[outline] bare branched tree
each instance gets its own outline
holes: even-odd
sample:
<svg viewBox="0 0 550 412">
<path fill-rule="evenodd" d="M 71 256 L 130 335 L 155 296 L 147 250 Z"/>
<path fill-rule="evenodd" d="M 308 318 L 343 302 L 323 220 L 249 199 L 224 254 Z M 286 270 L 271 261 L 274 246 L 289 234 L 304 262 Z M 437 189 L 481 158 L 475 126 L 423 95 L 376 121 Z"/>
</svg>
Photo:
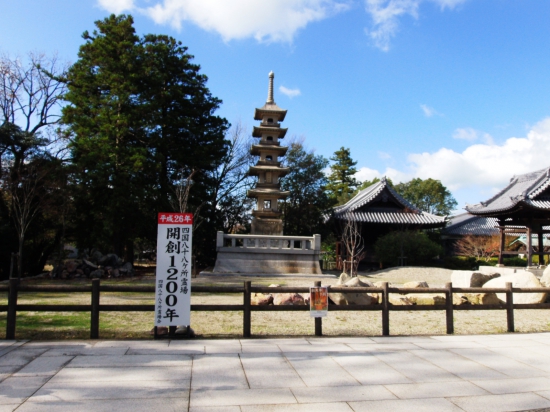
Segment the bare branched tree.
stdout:
<svg viewBox="0 0 550 412">
<path fill-rule="evenodd" d="M 58 80 L 66 72 L 66 67 L 62 67 L 56 56 L 50 58 L 42 54 L 29 54 L 27 64 L 18 58 L 12 59 L 6 55 L 0 55 L 0 186 L 5 204 L 9 210 L 19 242 L 18 271 L 21 277 L 23 253 L 23 244 L 29 227 L 48 199 L 41 191 L 45 188 L 45 182 L 48 178 L 47 168 L 42 167 L 40 159 L 51 158 L 49 149 L 57 149 L 57 155 L 63 152 L 64 147 L 56 147 L 61 135 L 53 128 L 59 121 L 61 99 L 66 90 L 66 85 Z"/>
<path fill-rule="evenodd" d="M 66 85 L 58 80 L 65 72 L 67 68 L 60 63 L 57 56 L 47 57 L 43 54 L 35 54 L 31 53 L 28 57 L 29 63 L 25 65 L 19 58 L 11 59 L 6 55 L 0 55 L 0 112 L 2 124 L 7 122 L 18 125 L 23 131 L 34 134 L 44 127 L 58 123 L 60 116 L 59 108 L 62 96 L 66 90 Z"/>
<path fill-rule="evenodd" d="M 498 235 L 490 236 L 481 236 L 467 235 L 458 240 L 455 245 L 455 250 L 457 254 L 464 256 L 473 257 L 487 261 L 489 261 L 491 257 L 498 256 L 500 248 L 500 240 Z"/>
<path fill-rule="evenodd" d="M 343 221 L 342 238 L 342 242 L 346 250 L 347 255 L 346 262 L 344 262 L 344 272 L 347 272 L 348 267 L 351 276 L 357 276 L 357 272 L 360 261 L 365 258 L 365 244 L 362 235 L 362 224 L 355 220 L 351 219 Z"/>
<path fill-rule="evenodd" d="M 234 231 L 245 222 L 248 215 L 248 211 L 252 206 L 252 202 L 246 196 L 247 190 L 251 188 L 254 181 L 248 174 L 250 166 L 254 163 L 254 157 L 251 153 L 250 148 L 253 142 L 245 127 L 239 121 L 229 129 L 226 139 L 228 142 L 228 150 L 219 167 L 213 174 L 213 178 L 216 183 L 214 197 L 215 207 L 221 211 L 224 227 L 224 231 L 230 233 Z"/>
<path fill-rule="evenodd" d="M 23 246 L 25 241 L 25 237 L 30 225 L 38 214 L 43 210 L 49 200 L 49 196 L 44 193 L 44 183 L 49 173 L 49 170 L 36 163 L 25 166 L 25 173 L 21 172 L 16 174 L 12 174 L 16 180 L 15 181 L 8 179 L 2 181 L 2 186 L 7 185 L 10 199 L 11 211 L 11 216 L 16 230 L 18 241 L 18 250 L 17 263 L 18 277 L 21 278 L 22 273 Z"/>
</svg>

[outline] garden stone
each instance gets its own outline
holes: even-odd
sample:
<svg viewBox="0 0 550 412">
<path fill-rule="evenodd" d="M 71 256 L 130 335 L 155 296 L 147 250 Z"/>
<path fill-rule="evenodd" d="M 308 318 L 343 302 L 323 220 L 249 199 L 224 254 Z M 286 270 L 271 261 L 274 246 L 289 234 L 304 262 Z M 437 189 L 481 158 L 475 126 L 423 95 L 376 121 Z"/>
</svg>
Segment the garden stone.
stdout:
<svg viewBox="0 0 550 412">
<path fill-rule="evenodd" d="M 454 270 L 451 275 L 451 280 L 453 287 L 464 288 L 477 287 L 481 287 L 487 282 L 493 279 L 501 276 L 500 274 L 495 272 L 490 274 L 473 271 L 461 270 Z"/>
<path fill-rule="evenodd" d="M 72 273 L 76 271 L 78 266 L 77 262 L 73 261 L 69 261 L 65 263 L 65 269 L 68 271 L 66 272 Z"/>
<path fill-rule="evenodd" d="M 87 267 L 93 269 L 98 269 L 98 266 L 89 261 L 90 260 L 83 259 L 83 265 L 85 269 Z"/>
<path fill-rule="evenodd" d="M 304 298 L 300 294 L 294 293 L 277 293 L 279 294 L 274 294 L 273 299 L 273 305 L 305 305 Z"/>
<path fill-rule="evenodd" d="M 124 273 L 133 274 L 134 270 L 131 262 L 126 262 L 119 268 L 120 272 Z"/>
<path fill-rule="evenodd" d="M 98 269 L 90 273 L 90 278 L 94 279 L 95 278 L 102 278 L 104 275 L 104 271 L 100 269 Z"/>
<path fill-rule="evenodd" d="M 272 295 L 269 294 L 255 293 L 251 295 L 251 304 L 254 305 L 262 306 L 269 305 L 273 304 L 274 299 Z"/>
<path fill-rule="evenodd" d="M 429 288 L 429 286 L 427 282 L 423 281 L 410 281 L 412 282 L 407 282 L 401 287 L 406 288 Z"/>
<path fill-rule="evenodd" d="M 541 285 L 545 287 L 550 287 L 550 265 L 544 269 L 542 276 L 540 280 Z"/>
<path fill-rule="evenodd" d="M 348 281 L 352 279 L 353 278 L 345 273 L 341 273 L 341 274 L 338 280 L 337 285 L 342 285 L 346 283 Z"/>
<path fill-rule="evenodd" d="M 533 288 L 542 287 L 540 282 L 533 273 L 526 271 L 519 271 L 516 273 L 494 278 L 483 285 L 483 288 L 505 288 L 507 282 L 512 283 L 512 286 L 518 288 Z M 514 293 L 513 296 L 514 303 L 523 304 L 530 304 L 543 303 L 546 299 L 548 293 Z M 506 293 L 498 293 L 496 297 L 503 302 L 506 302 Z"/>
<path fill-rule="evenodd" d="M 392 294 L 390 294 L 389 301 L 390 304 L 398 306 L 407 305 L 414 305 L 414 303 L 409 297 L 403 296 L 399 296 Z"/>
<path fill-rule="evenodd" d="M 419 305 L 441 305 L 445 304 L 446 300 L 444 294 L 409 294 L 404 297 L 408 299 L 414 304 Z"/>
</svg>

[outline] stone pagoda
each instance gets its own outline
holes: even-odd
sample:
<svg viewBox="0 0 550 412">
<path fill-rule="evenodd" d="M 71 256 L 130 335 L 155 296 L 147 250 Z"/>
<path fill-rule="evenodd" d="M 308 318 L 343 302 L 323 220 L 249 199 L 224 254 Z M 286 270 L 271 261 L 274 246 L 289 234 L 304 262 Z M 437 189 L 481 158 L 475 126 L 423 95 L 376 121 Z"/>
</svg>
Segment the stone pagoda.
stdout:
<svg viewBox="0 0 550 412">
<path fill-rule="evenodd" d="M 259 139 L 258 143 L 251 146 L 251 154 L 259 156 L 257 163 L 249 169 L 249 175 L 258 177 L 255 187 L 247 192 L 247 197 L 257 199 L 257 208 L 252 212 L 253 218 L 251 228 L 251 235 L 283 235 L 283 224 L 278 204 L 278 200 L 286 198 L 290 192 L 280 191 L 280 178 L 285 176 L 290 169 L 281 166 L 282 157 L 286 154 L 288 147 L 280 146 L 280 140 L 286 135 L 287 129 L 280 127 L 280 122 L 284 121 L 287 111 L 277 106 L 273 97 L 273 89 L 274 73 L 270 71 L 269 76 L 268 98 L 264 106 L 255 110 L 254 120 L 262 121 L 259 126 L 254 126 L 252 136 Z"/>
</svg>

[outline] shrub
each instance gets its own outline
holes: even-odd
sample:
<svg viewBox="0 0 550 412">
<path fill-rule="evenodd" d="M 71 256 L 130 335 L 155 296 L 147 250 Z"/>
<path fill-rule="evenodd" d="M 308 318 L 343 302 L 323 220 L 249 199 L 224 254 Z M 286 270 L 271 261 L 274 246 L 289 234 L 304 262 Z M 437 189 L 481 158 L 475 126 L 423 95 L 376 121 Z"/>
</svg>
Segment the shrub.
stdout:
<svg viewBox="0 0 550 412">
<path fill-rule="evenodd" d="M 430 240 L 428 236 L 423 232 L 411 231 L 395 231 L 387 234 L 379 238 L 376 242 L 374 246 L 375 251 L 378 258 L 381 262 L 392 265 L 398 265 L 402 249 L 406 265 L 418 265 L 429 264 L 431 260 L 443 254 L 443 248 L 438 244 Z"/>
</svg>

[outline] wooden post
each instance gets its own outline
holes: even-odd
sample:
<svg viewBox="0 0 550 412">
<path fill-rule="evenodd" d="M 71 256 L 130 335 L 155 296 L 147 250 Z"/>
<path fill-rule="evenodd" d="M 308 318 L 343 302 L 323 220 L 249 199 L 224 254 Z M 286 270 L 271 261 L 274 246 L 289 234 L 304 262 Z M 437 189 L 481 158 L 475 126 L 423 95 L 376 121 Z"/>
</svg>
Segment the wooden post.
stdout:
<svg viewBox="0 0 550 412">
<path fill-rule="evenodd" d="M 532 257 L 533 253 L 532 244 L 532 232 L 531 227 L 527 227 L 527 254 L 527 265 L 528 267 L 532 266 Z"/>
<path fill-rule="evenodd" d="M 505 248 L 505 233 L 504 229 L 500 228 L 500 239 L 499 252 L 498 263 L 499 265 L 503 265 L 503 252 Z"/>
<path fill-rule="evenodd" d="M 6 339 L 12 340 L 15 339 L 16 324 L 17 306 L 18 293 L 19 279 L 13 278 L 9 280 L 8 308 L 7 316 L 6 331 Z"/>
<path fill-rule="evenodd" d="M 93 279 L 92 282 L 91 307 L 91 320 L 90 335 L 90 339 L 99 339 L 99 316 L 100 294 L 100 279 Z"/>
<path fill-rule="evenodd" d="M 322 336 L 322 318 L 320 317 L 316 317 L 314 318 L 315 326 L 315 336 Z M 314 286 L 319 287 L 321 286 L 321 281 L 315 281 L 314 284 Z"/>
<path fill-rule="evenodd" d="M 446 283 L 447 292 L 446 293 L 446 334 L 454 334 L 454 321 L 453 306 L 453 302 L 452 283 Z"/>
<path fill-rule="evenodd" d="M 514 332 L 515 330 L 514 321 L 513 302 L 512 283 L 510 282 L 506 282 L 506 300 L 507 318 L 507 322 L 508 332 Z"/>
<path fill-rule="evenodd" d="M 243 337 L 247 337 L 247 338 L 251 336 L 251 291 L 250 293 L 251 285 L 251 281 L 244 281 L 243 305 Z"/>
<path fill-rule="evenodd" d="M 382 287 L 383 291 L 382 295 L 383 299 L 382 304 L 383 305 L 382 310 L 382 336 L 389 336 L 390 332 L 389 323 L 389 301 L 388 282 L 382 282 Z"/>
<path fill-rule="evenodd" d="M 537 234 L 538 234 L 538 250 L 539 262 L 539 266 L 541 266 L 545 264 L 544 257 L 544 249 L 543 238 L 543 234 L 540 230 Z M 539 229 L 542 230 L 542 229 L 543 228 Z"/>
</svg>

